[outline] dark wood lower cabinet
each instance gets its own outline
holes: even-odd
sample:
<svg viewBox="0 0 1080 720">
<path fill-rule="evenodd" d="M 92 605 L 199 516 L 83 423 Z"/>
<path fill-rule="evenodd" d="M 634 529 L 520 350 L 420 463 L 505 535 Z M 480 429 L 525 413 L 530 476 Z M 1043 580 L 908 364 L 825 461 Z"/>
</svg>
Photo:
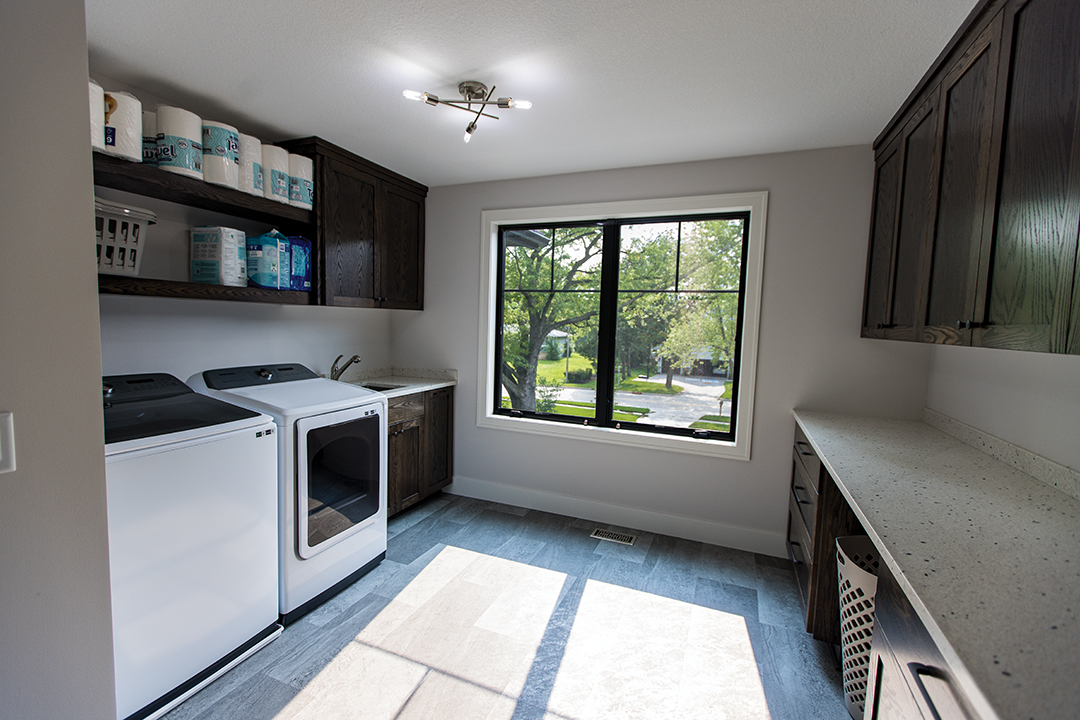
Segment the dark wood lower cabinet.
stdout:
<svg viewBox="0 0 1080 720">
<path fill-rule="evenodd" d="M 388 472 L 388 515 L 393 515 L 418 501 L 420 497 L 421 456 L 420 449 L 422 445 L 422 419 L 414 419 L 389 426 L 387 474 Z"/>
<path fill-rule="evenodd" d="M 879 569 L 879 577 L 875 602 L 875 624 L 873 635 L 866 712 L 867 720 L 974 720 L 978 716 L 968 705 L 945 660 L 909 601 L 886 565 L 882 564 Z"/>
<path fill-rule="evenodd" d="M 448 485 L 453 478 L 453 387 L 448 387 L 426 392 L 391 398 L 389 404 L 387 475 L 389 518 Z"/>
<path fill-rule="evenodd" d="M 838 580 L 836 557 L 836 538 L 851 535 L 866 535 L 865 531 L 826 469 L 800 429 L 796 424 L 791 488 L 789 498 L 788 553 L 794 565 L 801 598 L 806 612 L 806 630 L 816 639 L 839 646 L 841 639 Z"/>
</svg>

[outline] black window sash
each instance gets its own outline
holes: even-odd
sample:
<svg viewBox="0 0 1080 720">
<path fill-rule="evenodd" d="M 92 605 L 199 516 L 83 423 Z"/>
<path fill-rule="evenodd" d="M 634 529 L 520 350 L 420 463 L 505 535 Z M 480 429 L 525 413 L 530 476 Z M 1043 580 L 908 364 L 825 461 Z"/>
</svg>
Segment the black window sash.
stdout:
<svg viewBox="0 0 1080 720">
<path fill-rule="evenodd" d="M 498 235 L 497 292 L 494 389 L 493 412 L 498 415 L 533 418 L 573 425 L 608 427 L 653 434 L 733 441 L 735 437 L 740 383 L 748 247 L 751 215 L 749 211 L 596 220 L 500 226 Z M 728 432 L 661 426 L 638 421 L 622 423 L 613 419 L 615 400 L 615 344 L 618 310 L 620 243 L 621 227 L 640 224 L 680 222 L 676 245 L 675 288 L 671 294 L 713 294 L 737 292 L 735 343 L 729 376 L 736 383 L 731 398 L 731 418 Z M 550 292 L 560 292 L 554 288 L 554 229 L 591 226 L 603 228 L 603 240 L 598 337 L 595 419 L 502 408 L 502 361 L 504 314 L 506 232 L 514 230 L 552 231 L 552 279 Z M 681 223 L 717 220 L 737 220 L 743 220 L 738 290 L 679 291 L 682 231 Z"/>
</svg>

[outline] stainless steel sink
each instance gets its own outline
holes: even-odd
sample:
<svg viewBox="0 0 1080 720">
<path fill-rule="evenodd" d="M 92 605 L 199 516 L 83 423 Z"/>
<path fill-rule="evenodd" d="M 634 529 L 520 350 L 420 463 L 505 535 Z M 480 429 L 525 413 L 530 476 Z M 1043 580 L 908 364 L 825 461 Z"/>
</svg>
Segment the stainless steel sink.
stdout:
<svg viewBox="0 0 1080 720">
<path fill-rule="evenodd" d="M 397 384 L 369 383 L 365 382 L 360 385 L 368 389 L 380 392 L 402 388 L 404 385 Z"/>
</svg>

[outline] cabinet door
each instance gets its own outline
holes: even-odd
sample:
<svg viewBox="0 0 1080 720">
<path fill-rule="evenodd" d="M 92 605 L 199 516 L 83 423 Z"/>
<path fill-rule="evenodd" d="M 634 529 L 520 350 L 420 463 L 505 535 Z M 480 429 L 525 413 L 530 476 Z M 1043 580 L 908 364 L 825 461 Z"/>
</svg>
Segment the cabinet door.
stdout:
<svg viewBox="0 0 1080 720">
<path fill-rule="evenodd" d="M 896 661 L 885 633 L 875 626 L 870 661 L 870 675 L 868 679 L 868 692 L 865 705 L 865 717 L 869 720 L 919 720 L 923 717 Z"/>
<path fill-rule="evenodd" d="M 935 139 L 938 92 L 936 88 L 907 122 L 901 134 L 894 154 L 886 151 L 879 161 L 877 197 L 881 212 L 875 212 L 864 317 L 864 326 L 870 336 L 906 340 L 915 340 L 921 293 L 922 260 L 926 248 L 932 204 L 936 191 Z M 895 186 L 896 200 L 891 202 L 885 194 Z M 890 229 L 887 224 L 891 215 L 896 225 Z M 886 271 L 886 252 L 889 258 Z"/>
<path fill-rule="evenodd" d="M 388 483 L 388 516 L 392 516 L 419 500 L 421 487 L 420 463 L 422 442 L 422 419 L 418 418 L 389 426 L 387 469 Z"/>
<path fill-rule="evenodd" d="M 884 338 L 889 312 L 889 295 L 891 288 L 893 250 L 900 182 L 901 160 L 897 151 L 899 144 L 898 140 L 886 148 L 876 162 L 873 213 L 871 224 L 870 245 L 867 267 L 867 277 L 864 302 L 863 337 Z"/>
<path fill-rule="evenodd" d="M 332 158 L 323 156 L 318 159 L 321 166 L 318 200 L 320 243 L 319 282 L 322 302 L 327 305 L 362 307 L 374 307 L 374 264 L 376 179 Z"/>
<path fill-rule="evenodd" d="M 1073 0 L 1013 0 L 1005 9 L 1003 36 L 1010 45 L 1001 75 L 1008 78 L 1008 98 L 999 101 L 999 110 L 1004 116 L 998 200 L 992 254 L 985 259 L 986 287 L 979 292 L 986 299 L 978 320 L 982 327 L 974 332 L 974 345 L 1058 352 L 1067 350 L 1068 317 L 1072 304 L 1080 206 L 1080 142 L 1077 131 L 1078 93 L 1080 86 L 1080 4 Z"/>
<path fill-rule="evenodd" d="M 994 104 L 1002 22 L 1000 14 L 969 46 L 942 81 L 938 130 L 940 167 L 936 217 L 929 262 L 925 264 L 924 288 L 927 292 L 922 340 L 947 344 L 970 344 L 971 323 L 974 319 L 980 255 L 989 253 L 994 191 L 990 184 L 993 151 Z"/>
<path fill-rule="evenodd" d="M 423 496 L 428 495 L 449 484 L 453 477 L 453 388 L 443 388 L 426 393 L 425 428 L 425 443 L 426 441 Z"/>
<path fill-rule="evenodd" d="M 378 242 L 376 251 L 378 267 L 375 294 L 380 307 L 423 310 L 424 221 L 425 213 L 423 196 L 388 182 L 381 182 L 379 196 L 379 220 Z"/>
</svg>

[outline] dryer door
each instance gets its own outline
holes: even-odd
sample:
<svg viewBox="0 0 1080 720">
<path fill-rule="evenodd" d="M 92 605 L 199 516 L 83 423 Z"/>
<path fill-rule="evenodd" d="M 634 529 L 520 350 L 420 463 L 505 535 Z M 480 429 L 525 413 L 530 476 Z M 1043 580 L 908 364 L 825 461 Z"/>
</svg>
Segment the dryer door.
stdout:
<svg viewBox="0 0 1080 720">
<path fill-rule="evenodd" d="M 301 558 L 307 559 L 338 543 L 373 522 L 381 510 L 385 515 L 385 442 L 387 434 L 384 415 L 379 404 L 370 404 L 355 408 L 297 420 L 297 552 Z"/>
</svg>

